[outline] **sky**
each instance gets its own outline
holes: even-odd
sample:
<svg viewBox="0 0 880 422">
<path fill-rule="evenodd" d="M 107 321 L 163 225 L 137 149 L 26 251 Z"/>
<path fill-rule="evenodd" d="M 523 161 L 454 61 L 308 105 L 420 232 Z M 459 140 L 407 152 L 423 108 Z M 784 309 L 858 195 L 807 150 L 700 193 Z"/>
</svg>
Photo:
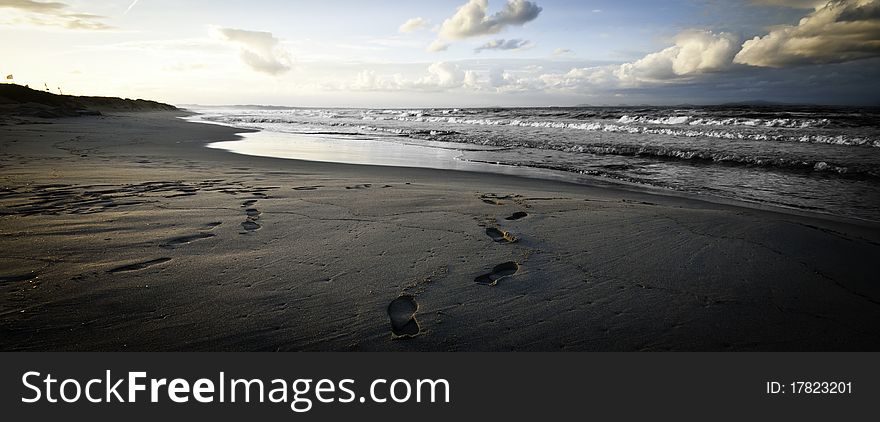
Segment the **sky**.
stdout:
<svg viewBox="0 0 880 422">
<path fill-rule="evenodd" d="M 569 0 L 309 0 L 237 1 L 107 0 L 0 0 L 0 73 L 16 83 L 67 94 L 116 96 L 151 99 L 176 104 L 256 104 L 324 107 L 457 107 L 673 104 L 712 104 L 756 100 L 795 103 L 876 105 L 880 103 L 880 0 L 673 0 L 669 1 Z"/>
</svg>

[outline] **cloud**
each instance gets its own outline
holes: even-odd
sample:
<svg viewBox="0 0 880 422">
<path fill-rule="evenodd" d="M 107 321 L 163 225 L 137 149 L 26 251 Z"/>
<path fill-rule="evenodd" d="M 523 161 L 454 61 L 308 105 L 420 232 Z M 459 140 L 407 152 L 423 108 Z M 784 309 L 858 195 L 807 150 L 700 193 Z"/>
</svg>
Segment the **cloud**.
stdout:
<svg viewBox="0 0 880 422">
<path fill-rule="evenodd" d="M 543 66 L 530 65 L 522 66 L 523 61 L 498 61 L 465 60 L 458 62 L 449 62 L 441 61 L 433 63 L 420 70 L 416 69 L 405 75 L 400 73 L 382 74 L 373 69 L 361 70 L 354 78 L 352 83 L 340 85 L 331 88 L 338 90 L 398 92 L 456 92 L 460 93 L 475 92 L 505 94 L 548 91 L 555 89 L 539 77 L 544 70 Z M 559 91 L 574 90 L 576 83 L 572 82 L 567 88 L 560 87 Z M 514 70 L 505 70 L 502 65 L 514 66 Z M 579 88 L 585 87 L 587 82 L 579 81 Z M 604 72 L 610 75 L 610 70 Z"/>
<path fill-rule="evenodd" d="M 399 32 L 404 33 L 410 33 L 425 28 L 429 25 L 428 21 L 420 17 L 416 17 L 408 20 L 402 24 L 399 28 Z"/>
<path fill-rule="evenodd" d="M 426 49 L 426 51 L 431 52 L 436 52 L 445 51 L 449 48 L 450 44 L 442 40 L 438 39 L 432 42 Z"/>
<path fill-rule="evenodd" d="M 363 70 L 356 77 L 354 82 L 345 88 L 357 91 L 420 91 L 424 92 L 443 91 L 461 88 L 476 88 L 479 81 L 475 72 L 461 69 L 457 64 L 442 61 L 430 64 L 423 75 L 412 77 L 406 77 L 400 74 L 386 75 L 381 75 L 372 70 Z"/>
<path fill-rule="evenodd" d="M 836 0 L 821 6 L 802 19 L 798 25 L 774 27 L 767 35 L 742 43 L 739 36 L 731 33 L 694 29 L 685 30 L 673 37 L 671 46 L 623 64 L 602 64 L 590 67 L 556 67 L 549 71 L 519 67 L 512 71 L 502 69 L 485 61 L 474 61 L 470 70 L 453 63 L 437 62 L 429 67 L 426 74 L 420 77 L 364 75 L 359 85 L 375 90 L 398 90 L 441 91 L 466 89 L 479 92 L 516 93 L 524 92 L 565 95 L 605 95 L 627 93 L 635 95 L 652 92 L 684 92 L 700 96 L 700 89 L 713 89 L 724 92 L 732 98 L 753 97 L 759 92 L 783 92 L 775 86 L 803 86 L 815 95 L 822 92 L 822 70 L 810 71 L 789 70 L 801 74 L 810 74 L 811 81 L 787 81 L 785 75 L 762 67 L 810 63 L 834 63 L 862 58 L 876 57 L 871 63 L 878 63 L 880 55 L 880 0 Z M 475 50 L 511 50 L 527 46 L 529 42 L 519 39 L 494 39 L 483 44 Z M 474 23 L 492 19 L 503 12 L 486 18 L 485 10 L 486 2 L 473 0 L 459 10 L 457 17 L 469 6 L 480 6 Z M 755 45 L 774 40 L 783 34 L 792 45 L 781 44 L 770 50 L 757 50 Z M 445 38 L 438 38 L 433 48 L 442 50 L 449 46 Z M 569 49 L 556 49 L 555 55 L 571 53 Z M 808 4 L 804 2 L 784 2 L 788 4 Z M 845 69 L 842 64 L 833 69 Z M 796 46 L 796 54 L 789 50 Z"/>
<path fill-rule="evenodd" d="M 56 13 L 68 7 L 68 5 L 60 2 L 43 2 L 27 0 L 0 0 L 0 7 L 13 8 L 36 13 Z"/>
<path fill-rule="evenodd" d="M 485 82 L 481 82 L 477 85 L 480 89 L 493 91 L 497 93 L 512 93 L 539 92 L 547 89 L 546 84 L 541 80 L 529 75 L 517 75 L 516 73 L 495 68 L 489 71 L 488 76 Z"/>
<path fill-rule="evenodd" d="M 446 62 L 437 62 L 430 65 L 428 69 L 428 75 L 418 80 L 415 85 L 419 86 L 445 88 L 453 88 L 461 86 L 465 78 L 465 72 L 460 69 L 457 65 Z"/>
<path fill-rule="evenodd" d="M 507 40 L 503 39 L 495 39 L 487 42 L 473 50 L 477 53 L 486 50 L 518 50 L 529 47 L 533 44 L 528 40 L 516 39 L 511 39 Z"/>
<path fill-rule="evenodd" d="M 513 73 L 496 67 L 486 68 L 475 61 L 484 70 L 462 69 L 454 63 L 438 62 L 428 67 L 426 75 L 416 78 L 406 78 L 400 75 L 379 75 L 367 70 L 361 73 L 351 88 L 358 90 L 444 90 L 464 88 L 501 93 L 526 92 L 551 92 L 582 93 L 600 90 L 631 89 L 646 85 L 661 85 L 693 79 L 701 75 L 723 71 L 734 67 L 732 60 L 740 45 L 738 37 L 728 33 L 714 33 L 702 30 L 685 30 L 673 38 L 674 45 L 660 51 L 646 55 L 641 59 L 623 64 L 582 67 L 546 72 L 539 66 L 533 69 L 521 68 Z M 487 42 L 476 50 L 509 50 L 521 48 L 530 45 L 528 41 L 517 39 L 497 39 Z M 558 54 L 565 54 L 571 50 L 560 49 Z M 447 46 L 442 40 L 438 40 L 443 46 Z"/>
<path fill-rule="evenodd" d="M 709 31 L 693 30 L 687 30 L 677 35 L 674 39 L 674 45 L 659 52 L 649 54 L 634 62 L 623 64 L 615 71 L 615 75 L 624 82 L 632 83 L 650 81 L 660 81 L 678 79 L 698 74 L 723 70 L 731 65 L 732 60 L 739 48 L 739 39 L 731 33 L 725 33 L 715 34 Z"/>
<path fill-rule="evenodd" d="M 618 68 L 614 66 L 605 66 L 601 67 L 574 68 L 563 74 L 545 74 L 541 75 L 537 78 L 543 85 L 543 89 L 563 92 L 568 91 L 582 92 L 590 90 L 596 87 L 603 87 L 612 88 L 619 83 L 619 79 L 613 72 Z"/>
<path fill-rule="evenodd" d="M 704 74 L 720 72 L 733 67 L 732 60 L 739 48 L 739 39 L 730 33 L 714 33 L 702 30 L 685 30 L 673 38 L 674 45 L 658 52 L 648 54 L 638 60 L 617 65 L 574 68 L 564 73 L 546 73 L 537 76 L 532 86 L 539 84 L 541 89 L 562 92 L 585 92 L 598 89 L 607 90 L 625 88 L 630 89 L 646 85 L 661 85 L 693 79 Z"/>
<path fill-rule="evenodd" d="M 12 25 L 22 25 L 53 26 L 76 30 L 102 30 L 114 28 L 100 21 L 106 17 L 87 13 L 71 12 L 68 4 L 60 2 L 46 2 L 27 0 L 0 0 L 0 9 L 11 9 L 9 16 L 0 23 Z"/>
<path fill-rule="evenodd" d="M 565 48 L 558 48 L 553 51 L 553 55 L 558 56 L 573 54 L 574 52 L 573 50 Z"/>
<path fill-rule="evenodd" d="M 756 37 L 745 42 L 733 61 L 737 63 L 763 67 L 783 67 L 797 65 L 837 63 L 880 56 L 880 0 L 836 0 L 827 3 L 805 17 L 796 25 L 787 25 L 775 28 L 763 37 Z"/>
<path fill-rule="evenodd" d="M 231 28 L 217 28 L 217 32 L 224 39 L 240 46 L 240 57 L 243 62 L 255 71 L 275 75 L 283 73 L 290 69 L 290 63 L 289 53 L 279 46 L 280 41 L 269 32 L 244 30 Z"/>
<path fill-rule="evenodd" d="M 439 30 L 439 35 L 443 38 L 449 40 L 456 40 L 485 35 L 495 34 L 510 26 L 521 26 L 536 19 L 543 9 L 532 2 L 524 0 L 508 0 L 502 10 L 492 15 L 488 15 L 488 0 L 470 0 L 465 4 L 461 6 L 454 15 L 443 22 Z"/>
<path fill-rule="evenodd" d="M 364 70 L 359 72 L 352 84 L 346 88 L 356 91 L 394 91 L 399 90 L 402 83 L 402 75 L 382 76 L 378 75 L 374 70 Z"/>
</svg>

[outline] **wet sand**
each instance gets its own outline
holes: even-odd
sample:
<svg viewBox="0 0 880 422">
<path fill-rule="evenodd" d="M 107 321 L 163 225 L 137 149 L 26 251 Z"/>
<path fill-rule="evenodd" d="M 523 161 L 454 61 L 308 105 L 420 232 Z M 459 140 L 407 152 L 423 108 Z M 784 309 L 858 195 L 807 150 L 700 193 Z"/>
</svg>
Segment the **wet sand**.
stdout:
<svg viewBox="0 0 880 422">
<path fill-rule="evenodd" d="M 246 156 L 204 147 L 206 143 L 238 139 L 234 128 L 185 122 L 166 112 L 46 120 L 39 123 L 0 126 L 0 350 L 235 350 L 442 351 L 575 350 L 598 351 L 677 350 L 877 350 L 880 345 L 880 289 L 875 265 L 880 254 L 880 228 L 877 224 L 808 216 L 615 189 L 501 175 L 426 169 L 350 165 Z"/>
</svg>

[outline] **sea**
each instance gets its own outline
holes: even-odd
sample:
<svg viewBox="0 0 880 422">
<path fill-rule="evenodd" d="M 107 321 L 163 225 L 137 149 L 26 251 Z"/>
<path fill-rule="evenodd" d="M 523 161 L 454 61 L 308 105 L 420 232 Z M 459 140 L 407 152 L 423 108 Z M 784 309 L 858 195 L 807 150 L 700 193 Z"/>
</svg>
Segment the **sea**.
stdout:
<svg viewBox="0 0 880 422">
<path fill-rule="evenodd" d="M 880 222 L 880 108 L 759 105 L 731 105 L 727 106 L 615 107 L 357 109 L 240 106 L 187 108 L 200 113 L 195 119 L 261 131 L 238 141 L 218 143 L 210 146 L 245 154 L 348 163 L 441 168 L 474 171 L 491 171 L 588 183 L 600 181 L 690 195 L 712 197 Z"/>
</svg>

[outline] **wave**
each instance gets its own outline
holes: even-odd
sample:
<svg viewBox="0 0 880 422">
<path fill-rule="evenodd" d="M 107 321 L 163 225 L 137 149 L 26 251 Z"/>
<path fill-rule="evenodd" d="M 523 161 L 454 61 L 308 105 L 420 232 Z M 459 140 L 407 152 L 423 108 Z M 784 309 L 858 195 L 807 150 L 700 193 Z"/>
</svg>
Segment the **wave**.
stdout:
<svg viewBox="0 0 880 422">
<path fill-rule="evenodd" d="M 534 148 L 571 153 L 586 153 L 600 155 L 610 155 L 640 157 L 645 157 L 663 160 L 678 160 L 698 163 L 703 162 L 756 167 L 773 168 L 785 170 L 813 172 L 859 178 L 861 177 L 880 178 L 880 172 L 877 168 L 852 165 L 846 165 L 835 163 L 831 160 L 812 159 L 808 160 L 791 157 L 777 157 L 691 149 L 684 149 L 645 145 L 581 145 L 559 144 L 534 144 L 527 142 L 521 142 L 514 144 L 504 141 L 485 139 L 475 143 L 482 145 L 510 148 Z"/>
<path fill-rule="evenodd" d="M 238 123 L 259 124 L 308 124 L 313 122 L 306 121 L 289 117 L 273 117 L 251 116 L 204 116 L 203 119 L 218 122 L 234 124 Z M 334 125 L 332 122 L 322 123 L 322 124 L 330 126 Z"/>
<path fill-rule="evenodd" d="M 235 125 L 240 124 L 279 124 L 302 125 L 315 125 L 333 127 L 349 127 L 353 129 L 358 129 L 371 132 L 379 132 L 404 136 L 446 136 L 459 134 L 459 132 L 450 130 L 397 128 L 384 128 L 376 126 L 366 125 L 360 125 L 343 122 L 317 122 L 288 117 L 233 116 L 204 116 L 203 119 L 217 122 Z M 355 135 L 363 133 L 351 132 L 321 131 L 308 132 L 314 134 L 350 134 Z"/>
<path fill-rule="evenodd" d="M 666 116 L 662 117 L 646 116 L 634 116 L 624 115 L 618 119 L 618 123 L 629 124 L 683 125 L 702 126 L 741 126 L 758 127 L 783 128 L 799 128 L 803 129 L 810 128 L 826 127 L 832 124 L 831 120 L 826 118 L 818 119 L 774 118 L 770 119 L 754 118 L 718 118 L 691 116 Z"/>
<path fill-rule="evenodd" d="M 742 165 L 761 167 L 771 167 L 796 170 L 835 173 L 841 175 L 880 177 L 877 172 L 869 169 L 860 169 L 819 160 L 805 160 L 794 158 L 745 155 L 719 152 L 681 149 L 647 146 L 573 146 L 559 149 L 566 152 L 586 152 L 596 154 L 604 154 L 628 156 L 644 156 L 665 159 L 675 159 L 697 161 L 706 161 L 716 163 Z"/>
<path fill-rule="evenodd" d="M 634 125 L 597 122 L 536 121 L 516 119 L 473 119 L 458 117 L 403 116 L 383 117 L 364 115 L 361 119 L 375 121 L 392 120 L 421 123 L 474 125 L 487 126 L 510 126 L 607 132 L 637 134 L 649 134 L 682 137 L 706 137 L 710 138 L 764 141 L 793 142 L 825 144 L 880 147 L 880 139 L 845 135 L 803 134 L 790 135 L 778 133 L 772 133 L 723 130 L 710 130 L 670 127 L 633 126 Z"/>
<path fill-rule="evenodd" d="M 589 145 L 543 142 L 536 140 L 514 140 L 509 138 L 491 139 L 487 137 L 476 137 L 453 130 L 389 127 L 341 122 L 323 122 L 318 123 L 322 126 L 351 128 L 353 132 L 331 131 L 308 132 L 314 134 L 362 135 L 368 133 L 380 133 L 397 136 L 420 138 L 444 142 L 460 142 L 508 149 L 517 147 L 540 149 L 547 149 L 573 153 L 609 154 L 627 156 L 643 156 L 664 159 L 675 159 L 794 169 L 841 174 L 878 176 L 874 169 L 862 169 L 849 165 L 838 164 L 830 160 L 805 160 L 792 158 L 737 154 L 729 152 L 683 149 L 648 145 Z M 812 134 L 795 136 L 776 135 L 761 133 L 741 133 L 725 131 L 706 131 L 659 127 L 655 128 L 599 123 L 573 123 L 540 121 L 530 122 L 517 120 L 467 119 L 448 117 L 442 121 L 476 125 L 501 125 L 628 133 L 635 134 L 655 134 L 690 137 L 704 136 L 725 139 L 741 139 L 815 143 L 845 145 L 865 145 L 880 146 L 878 142 L 863 138 Z M 289 117 L 231 116 L 216 117 L 206 116 L 207 119 L 233 124 L 315 124 L 315 122 Z M 438 121 L 438 117 L 409 117 L 406 121 Z M 365 119 L 370 120 L 388 120 L 384 119 Z"/>
<path fill-rule="evenodd" d="M 755 154 L 754 151 L 733 152 L 640 144 L 577 144 L 555 141 L 547 141 L 545 137 L 525 137 L 489 136 L 447 129 L 429 129 L 422 127 L 388 127 L 392 125 L 365 124 L 364 121 L 396 121 L 420 123 L 492 126 L 508 126 L 609 132 L 632 134 L 652 134 L 685 137 L 706 137 L 724 139 L 793 142 L 880 147 L 880 140 L 842 135 L 805 134 L 789 135 L 776 133 L 701 129 L 665 125 L 679 125 L 685 118 L 649 126 L 639 126 L 627 124 L 592 122 L 569 122 L 538 120 L 471 118 L 456 116 L 426 116 L 424 110 L 392 110 L 388 109 L 368 114 L 361 110 L 359 119 L 347 121 L 330 120 L 322 115 L 320 121 L 308 120 L 317 113 L 310 110 L 299 110 L 281 115 L 276 114 L 268 116 L 250 115 L 202 116 L 206 119 L 236 125 L 261 125 L 272 124 L 291 125 L 290 129 L 298 133 L 337 135 L 370 135 L 381 134 L 442 142 L 466 143 L 503 149 L 521 148 L 555 150 L 560 152 L 643 157 L 666 160 L 679 160 L 772 168 L 842 175 L 849 177 L 880 177 L 880 170 L 870 166 L 839 163 L 832 159 L 806 159 Z M 317 126 L 313 131 L 296 125 Z M 323 130 L 319 127 L 339 127 L 339 130 Z"/>
</svg>

